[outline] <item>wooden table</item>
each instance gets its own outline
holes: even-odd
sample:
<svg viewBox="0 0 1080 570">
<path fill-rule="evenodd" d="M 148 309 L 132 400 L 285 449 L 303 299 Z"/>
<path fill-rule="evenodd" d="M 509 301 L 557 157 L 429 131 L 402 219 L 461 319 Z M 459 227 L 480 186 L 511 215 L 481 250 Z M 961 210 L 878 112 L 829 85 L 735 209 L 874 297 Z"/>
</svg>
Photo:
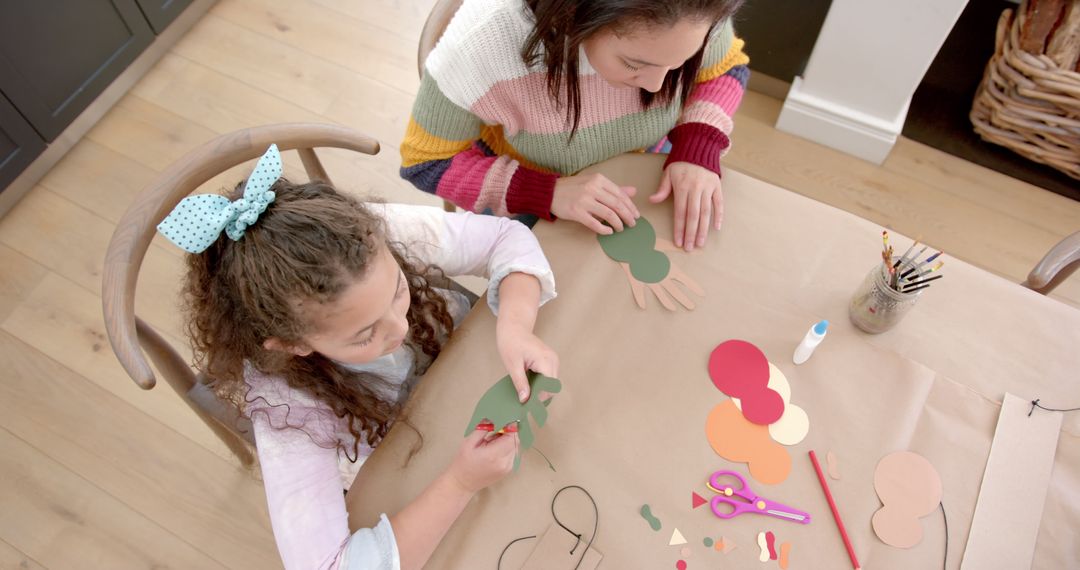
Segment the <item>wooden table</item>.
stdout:
<svg viewBox="0 0 1080 570">
<path fill-rule="evenodd" d="M 847 317 L 849 297 L 880 256 L 880 227 L 858 217 L 729 170 L 724 177 L 726 221 L 701 252 L 672 254 L 671 259 L 707 291 L 695 311 L 668 312 L 651 297 L 646 311 L 636 308 L 622 270 L 605 256 L 592 233 L 574 223 L 537 224 L 536 232 L 555 270 L 559 297 L 541 310 L 536 333 L 560 353 L 563 390 L 551 403 L 549 425 L 539 430 L 536 444 L 558 469 L 553 473 L 535 452 L 525 454 L 521 471 L 476 497 L 435 554 L 429 568 L 493 569 L 503 547 L 514 538 L 542 533 L 551 525 L 550 502 L 555 491 L 569 483 L 587 487 L 599 505 L 599 531 L 593 547 L 604 555 L 600 568 L 674 568 L 680 549 L 667 544 L 675 527 L 690 541 L 689 568 L 758 567 L 757 532 L 771 529 L 779 542 L 792 542 L 791 568 L 851 567 L 806 453 L 834 451 L 843 477 L 830 483 L 864 568 L 938 568 L 943 562 L 944 527 L 939 513 L 923 518 L 924 540 L 909 551 L 888 547 L 872 533 L 870 517 L 881 506 L 871 482 L 878 459 L 896 450 L 912 450 L 928 458 L 942 476 L 949 527 L 949 568 L 959 567 L 1004 392 L 1060 408 L 1080 404 L 1080 311 L 948 257 L 944 274 L 896 329 L 873 337 L 853 328 Z M 749 480 L 761 494 L 811 513 L 814 522 L 802 525 L 765 517 L 715 518 L 707 508 L 691 509 L 691 491 L 709 497 L 704 480 L 716 468 L 747 469 L 716 456 L 704 437 L 705 415 L 726 397 L 713 386 L 705 369 L 709 352 L 722 341 L 736 338 L 753 342 L 785 373 L 792 387 L 792 401 L 810 414 L 810 433 L 802 443 L 788 448 L 794 465 L 787 481 L 771 487 Z M 363 468 L 347 499 L 353 527 L 373 525 L 379 513 L 399 510 L 451 460 L 479 395 L 505 373 L 494 347 L 494 318 L 482 302 L 474 310 L 414 393 L 412 417 L 425 436 L 425 445 L 406 470 L 401 465 L 415 438 L 408 430 L 395 429 Z M 1075 568 L 1080 557 L 1080 413 L 1064 420 L 1034 559 L 1034 568 Z M 652 206 L 644 199 L 657 185 L 663 157 L 627 154 L 593 167 L 619 183 L 639 187 L 638 205 L 662 238 L 671 235 L 671 205 Z M 832 323 L 828 336 L 808 363 L 794 367 L 790 355 L 810 325 L 823 317 Z M 558 506 L 564 524 L 589 535 L 593 510 L 582 497 L 565 495 Z M 535 544 L 530 540 L 511 547 L 502 568 L 518 568 Z M 704 537 L 731 539 L 738 547 L 726 555 L 702 545 Z M 646 502 L 664 523 L 655 533 L 637 513 Z M 911 240 L 893 234 L 893 243 L 905 247 Z"/>
</svg>

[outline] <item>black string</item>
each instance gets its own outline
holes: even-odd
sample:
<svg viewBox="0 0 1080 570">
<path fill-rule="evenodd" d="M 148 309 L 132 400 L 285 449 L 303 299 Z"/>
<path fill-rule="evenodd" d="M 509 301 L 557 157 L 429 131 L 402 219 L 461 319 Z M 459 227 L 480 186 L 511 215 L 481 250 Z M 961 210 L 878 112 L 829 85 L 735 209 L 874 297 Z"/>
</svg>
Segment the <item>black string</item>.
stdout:
<svg viewBox="0 0 1080 570">
<path fill-rule="evenodd" d="M 568 552 L 572 556 L 581 543 L 582 534 L 574 532 L 561 522 L 555 512 L 555 503 L 560 494 L 569 489 L 577 489 L 583 492 L 588 498 L 592 504 L 594 511 L 594 527 L 591 535 L 573 570 L 577 570 L 580 566 L 592 545 L 596 535 L 598 527 L 598 508 L 595 500 L 587 490 L 580 486 L 576 485 L 568 485 L 558 490 L 552 498 L 551 507 L 551 511 L 553 518 L 558 525 L 576 538 L 575 546 Z M 536 538 L 535 535 L 515 539 L 506 545 L 500 554 L 497 564 L 497 570 L 501 570 L 501 562 L 507 550 L 515 543 L 525 540 Z"/>
<path fill-rule="evenodd" d="M 948 534 L 948 526 L 947 519 L 944 507 L 943 502 L 939 502 L 943 518 L 945 530 L 945 551 L 943 563 L 943 569 L 947 568 L 948 550 L 948 545 L 949 541 Z"/>
<path fill-rule="evenodd" d="M 513 544 L 524 540 L 533 539 L 537 538 L 535 534 L 531 536 L 523 537 L 515 539 L 506 545 L 500 554 L 497 564 L 497 569 L 501 568 L 501 562 L 506 552 Z"/>
<path fill-rule="evenodd" d="M 594 499 L 588 491 L 582 487 L 577 485 L 572 485 L 561 488 L 555 495 L 552 500 L 551 507 L 552 516 L 557 524 L 568 532 L 576 537 L 577 541 L 574 548 L 568 553 L 572 555 L 581 541 L 581 534 L 575 533 L 560 522 L 555 512 L 555 503 L 559 495 L 568 489 L 577 489 L 584 493 L 589 499 L 594 509 L 594 526 L 592 534 L 582 554 L 574 568 L 574 570 L 578 569 L 592 544 L 595 538 L 598 527 L 598 508 Z"/>
<path fill-rule="evenodd" d="M 1030 417 L 1036 407 L 1047 411 L 1068 412 L 1076 411 L 1080 411 L 1080 408 L 1064 409 L 1058 409 L 1050 408 L 1043 406 L 1040 403 L 1039 405 L 1040 399 L 1037 398 L 1031 401 L 1032 406 L 1029 412 L 1028 417 Z"/>
</svg>

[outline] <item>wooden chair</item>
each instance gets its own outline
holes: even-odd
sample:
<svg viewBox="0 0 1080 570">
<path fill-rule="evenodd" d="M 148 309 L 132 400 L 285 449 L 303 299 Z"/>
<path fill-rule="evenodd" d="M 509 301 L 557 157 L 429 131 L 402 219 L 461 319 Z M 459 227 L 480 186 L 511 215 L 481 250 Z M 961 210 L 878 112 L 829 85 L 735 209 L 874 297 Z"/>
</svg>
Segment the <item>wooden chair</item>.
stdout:
<svg viewBox="0 0 1080 570">
<path fill-rule="evenodd" d="M 462 4 L 464 0 L 438 0 L 431 10 L 422 30 L 418 46 L 417 62 L 418 74 L 422 79 L 424 71 L 424 65 L 428 55 L 435 46 L 445 31 L 449 23 Z"/>
<path fill-rule="evenodd" d="M 235 410 L 211 397 L 207 401 L 204 380 L 164 338 L 134 313 L 134 300 L 139 270 L 158 225 L 181 199 L 215 176 L 232 167 L 261 156 L 271 143 L 276 143 L 282 152 L 296 149 L 309 178 L 331 182 L 314 149 L 318 147 L 341 148 L 372 155 L 380 152 L 377 141 L 351 129 L 335 125 L 294 123 L 251 128 L 220 136 L 200 146 L 176 162 L 140 193 L 121 219 L 109 243 L 104 266 L 102 297 L 105 325 L 112 348 L 129 376 L 143 389 L 152 389 L 157 382 L 146 356 L 154 363 L 162 377 L 237 456 L 245 467 L 254 463 L 251 430 L 242 430 Z M 197 395 L 201 386 L 204 397 Z"/>
<path fill-rule="evenodd" d="M 1026 281 L 1022 285 L 1045 295 L 1049 293 L 1058 285 L 1080 267 L 1080 232 L 1076 232 L 1056 244 L 1031 271 Z"/>
<path fill-rule="evenodd" d="M 418 76 L 422 79 L 424 72 L 424 67 L 426 59 L 445 31 L 449 23 L 461 5 L 464 0 L 438 0 L 431 10 L 422 30 L 418 46 L 417 62 Z M 444 200 L 444 210 L 451 212 L 456 211 L 456 206 L 448 201 Z"/>
</svg>

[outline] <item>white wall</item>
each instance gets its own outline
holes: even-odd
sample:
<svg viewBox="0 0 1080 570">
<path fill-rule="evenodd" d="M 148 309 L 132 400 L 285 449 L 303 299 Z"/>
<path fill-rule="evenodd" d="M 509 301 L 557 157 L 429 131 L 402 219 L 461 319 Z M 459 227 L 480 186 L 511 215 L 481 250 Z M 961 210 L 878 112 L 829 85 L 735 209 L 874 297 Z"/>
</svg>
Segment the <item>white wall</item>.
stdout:
<svg viewBox="0 0 1080 570">
<path fill-rule="evenodd" d="M 884 161 L 901 130 L 914 92 L 967 2 L 963 0 L 833 0 L 803 76 L 794 79 L 776 127 L 876 163 Z"/>
</svg>

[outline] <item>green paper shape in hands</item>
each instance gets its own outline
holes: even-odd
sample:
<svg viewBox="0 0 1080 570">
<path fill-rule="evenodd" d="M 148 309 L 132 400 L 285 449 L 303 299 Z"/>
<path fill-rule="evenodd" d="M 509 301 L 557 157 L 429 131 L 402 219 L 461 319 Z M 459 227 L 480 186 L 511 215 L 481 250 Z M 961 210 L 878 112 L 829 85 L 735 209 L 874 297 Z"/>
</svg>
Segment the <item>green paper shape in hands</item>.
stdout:
<svg viewBox="0 0 1080 570">
<path fill-rule="evenodd" d="M 512 422 L 518 421 L 518 434 L 520 442 L 520 451 L 525 451 L 531 447 L 535 439 L 529 420 L 529 414 L 533 416 L 538 427 L 543 427 L 548 417 L 547 407 L 551 400 L 542 403 L 537 395 L 543 392 L 554 394 L 560 392 L 562 388 L 561 382 L 557 379 L 545 376 L 528 370 L 527 375 L 530 385 L 530 399 L 524 403 L 519 402 L 517 391 L 509 375 L 503 377 L 487 390 L 478 402 L 464 436 L 471 434 L 483 420 L 487 419 L 498 429 Z M 520 453 L 515 457 L 514 470 L 520 466 Z"/>
<path fill-rule="evenodd" d="M 643 217 L 638 217 L 635 226 L 624 226 L 624 230 L 607 235 L 597 235 L 598 240 L 605 253 L 613 260 L 629 264 L 632 276 L 644 283 L 659 283 L 670 273 L 671 263 L 667 255 L 655 249 L 656 237 L 655 231 L 649 222 Z"/>
</svg>

